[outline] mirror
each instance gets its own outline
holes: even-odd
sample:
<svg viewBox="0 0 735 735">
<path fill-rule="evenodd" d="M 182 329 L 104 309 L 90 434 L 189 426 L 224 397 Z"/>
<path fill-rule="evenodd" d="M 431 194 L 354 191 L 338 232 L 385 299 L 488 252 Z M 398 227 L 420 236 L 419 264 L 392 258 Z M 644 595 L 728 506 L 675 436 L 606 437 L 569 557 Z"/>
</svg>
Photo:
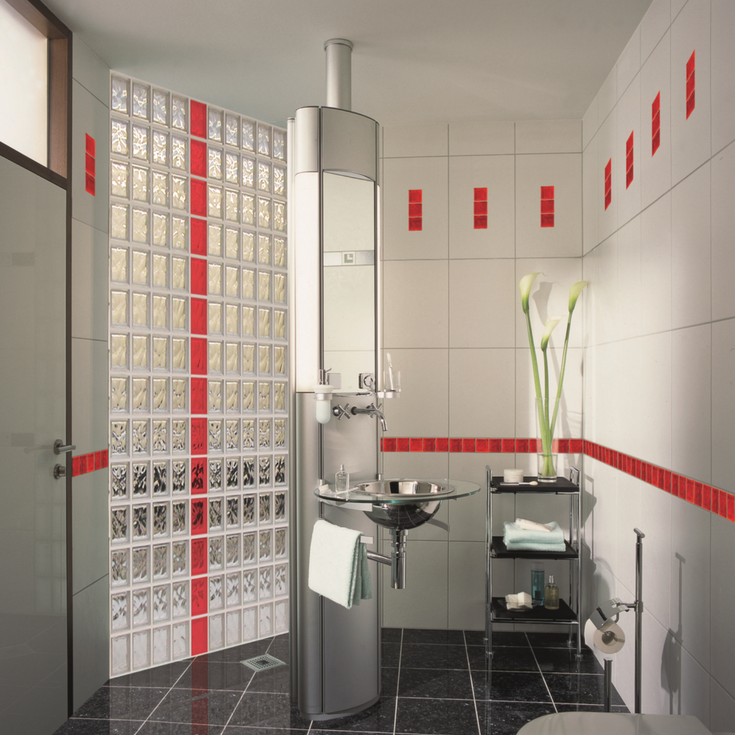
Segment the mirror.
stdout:
<svg viewBox="0 0 735 735">
<path fill-rule="evenodd" d="M 341 376 L 341 383 L 332 382 L 340 393 L 364 392 L 359 383 L 359 375 L 367 373 L 376 374 L 376 337 L 375 330 L 376 296 L 375 260 L 376 246 L 376 185 L 371 179 L 341 173 L 323 172 L 323 365 Z"/>
</svg>

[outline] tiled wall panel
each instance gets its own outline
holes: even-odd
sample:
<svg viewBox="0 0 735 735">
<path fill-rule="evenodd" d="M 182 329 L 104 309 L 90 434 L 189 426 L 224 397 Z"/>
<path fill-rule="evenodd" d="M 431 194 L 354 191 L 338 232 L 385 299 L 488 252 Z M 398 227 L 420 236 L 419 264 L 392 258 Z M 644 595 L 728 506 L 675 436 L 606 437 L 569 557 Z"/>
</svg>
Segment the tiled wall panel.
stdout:
<svg viewBox="0 0 735 735">
<path fill-rule="evenodd" d="M 110 147 L 110 568 L 111 668 L 112 676 L 288 630 L 287 466 L 287 357 L 286 190 L 285 131 L 114 73 L 111 80 Z"/>
</svg>

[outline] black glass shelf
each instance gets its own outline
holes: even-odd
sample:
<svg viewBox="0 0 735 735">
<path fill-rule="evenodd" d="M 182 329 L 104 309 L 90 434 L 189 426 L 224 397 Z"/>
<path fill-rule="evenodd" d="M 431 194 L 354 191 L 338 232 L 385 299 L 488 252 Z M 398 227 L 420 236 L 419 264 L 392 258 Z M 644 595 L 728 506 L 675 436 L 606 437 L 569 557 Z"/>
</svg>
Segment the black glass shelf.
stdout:
<svg viewBox="0 0 735 735">
<path fill-rule="evenodd" d="M 577 616 L 564 600 L 560 598 L 560 606 L 558 610 L 550 610 L 542 606 L 535 607 L 529 610 L 508 611 L 504 597 L 493 597 L 491 605 L 493 620 L 499 622 L 517 622 L 540 623 L 554 622 L 565 623 L 577 623 Z"/>
<path fill-rule="evenodd" d="M 516 558 L 527 559 L 542 559 L 573 560 L 577 558 L 577 552 L 571 544 L 565 540 L 565 551 L 554 551 L 520 550 L 508 550 L 502 536 L 493 536 L 491 546 L 491 554 L 493 558 L 507 558 L 512 559 Z"/>
<path fill-rule="evenodd" d="M 524 476 L 523 484 L 515 483 L 507 483 L 500 477 L 493 477 L 491 483 L 491 492 L 496 493 L 524 493 L 557 494 L 571 494 L 579 492 L 579 487 L 566 478 L 560 477 L 553 482 L 539 481 L 537 476 Z M 533 482 L 537 484 L 528 484 Z"/>
</svg>

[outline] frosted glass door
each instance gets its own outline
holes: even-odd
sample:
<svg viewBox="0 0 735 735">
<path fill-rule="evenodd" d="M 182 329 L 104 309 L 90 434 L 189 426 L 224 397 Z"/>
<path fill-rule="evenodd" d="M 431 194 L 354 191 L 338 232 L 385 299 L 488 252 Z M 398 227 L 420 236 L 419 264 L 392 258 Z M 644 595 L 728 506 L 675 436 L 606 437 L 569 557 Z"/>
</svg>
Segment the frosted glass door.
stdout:
<svg viewBox="0 0 735 735">
<path fill-rule="evenodd" d="M 56 463 L 66 465 L 66 455 L 53 453 L 55 439 L 66 440 L 66 191 L 4 158 L 0 158 L 0 667 L 0 731 L 28 735 L 50 735 L 67 717 L 66 480 L 53 478 Z"/>
</svg>

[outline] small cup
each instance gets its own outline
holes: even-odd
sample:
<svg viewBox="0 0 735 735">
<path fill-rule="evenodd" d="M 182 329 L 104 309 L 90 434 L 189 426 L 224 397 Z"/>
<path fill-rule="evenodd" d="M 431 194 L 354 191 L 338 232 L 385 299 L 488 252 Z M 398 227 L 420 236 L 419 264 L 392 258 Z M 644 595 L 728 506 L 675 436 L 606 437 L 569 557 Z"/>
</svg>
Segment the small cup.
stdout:
<svg viewBox="0 0 735 735">
<path fill-rule="evenodd" d="M 511 483 L 515 484 L 523 482 L 523 469 L 504 469 L 504 483 Z"/>
</svg>

